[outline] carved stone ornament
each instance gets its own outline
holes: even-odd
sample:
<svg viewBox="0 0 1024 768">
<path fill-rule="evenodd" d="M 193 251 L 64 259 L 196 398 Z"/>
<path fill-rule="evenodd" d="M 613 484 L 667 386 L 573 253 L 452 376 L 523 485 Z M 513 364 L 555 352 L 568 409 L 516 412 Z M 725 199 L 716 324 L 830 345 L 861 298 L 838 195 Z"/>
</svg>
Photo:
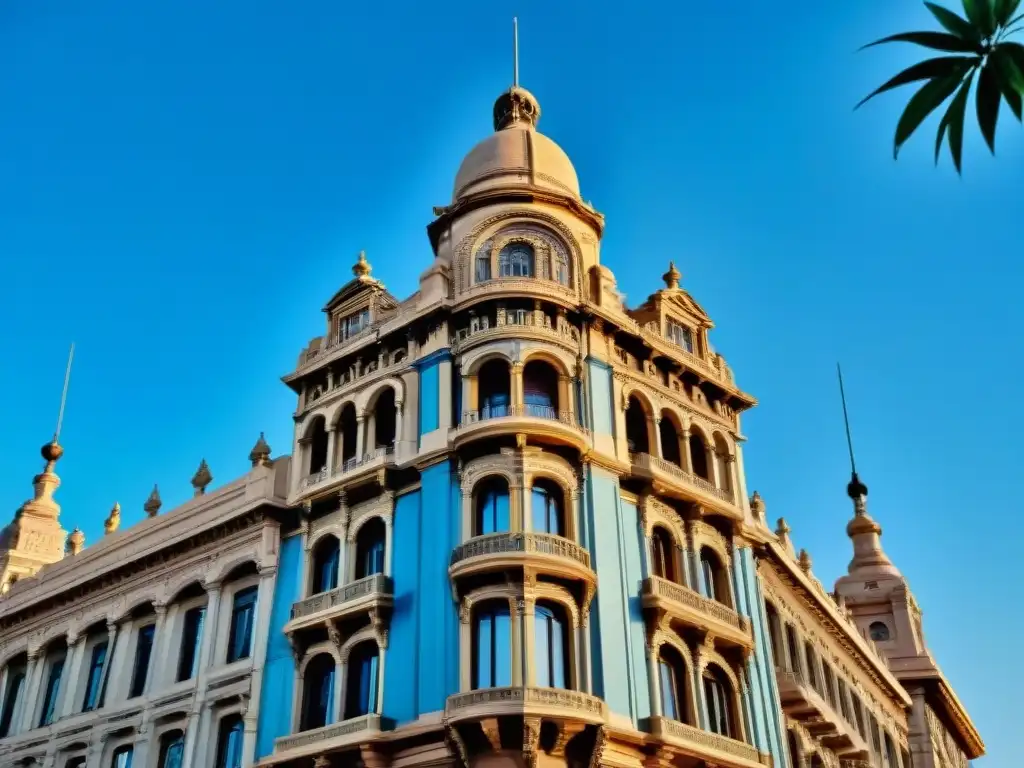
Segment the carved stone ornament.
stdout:
<svg viewBox="0 0 1024 768">
<path fill-rule="evenodd" d="M 201 462 L 191 481 L 194 491 L 195 496 L 199 496 L 204 495 L 208 486 L 212 483 L 213 477 L 208 465 L 204 458 Z"/>
</svg>

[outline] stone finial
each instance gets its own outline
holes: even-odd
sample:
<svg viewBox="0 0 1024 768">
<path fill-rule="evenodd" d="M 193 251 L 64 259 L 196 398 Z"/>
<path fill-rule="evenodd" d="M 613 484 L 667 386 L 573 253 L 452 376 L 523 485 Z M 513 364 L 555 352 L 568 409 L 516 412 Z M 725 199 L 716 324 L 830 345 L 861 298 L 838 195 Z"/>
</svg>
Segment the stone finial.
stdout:
<svg viewBox="0 0 1024 768">
<path fill-rule="evenodd" d="M 761 521 L 765 519 L 766 504 L 758 491 L 755 490 L 750 499 L 750 505 L 752 513 L 755 519 Z"/>
<path fill-rule="evenodd" d="M 365 278 L 370 276 L 372 269 L 372 265 L 367 261 L 365 251 L 360 251 L 357 262 L 352 266 L 352 271 L 356 278 Z"/>
<path fill-rule="evenodd" d="M 682 276 L 674 264 L 674 261 L 670 261 L 668 271 L 663 274 L 662 278 L 665 283 L 668 290 L 678 290 L 679 286 L 679 282 Z"/>
<path fill-rule="evenodd" d="M 76 526 L 72 532 L 68 535 L 66 543 L 66 553 L 72 555 L 78 554 L 82 549 L 84 547 L 85 539 L 84 533 Z"/>
<path fill-rule="evenodd" d="M 144 510 L 149 517 L 155 517 L 159 512 L 162 502 L 157 485 L 154 485 L 154 488 L 144 504 Z"/>
<path fill-rule="evenodd" d="M 201 462 L 196 472 L 191 481 L 196 497 L 200 496 L 204 494 L 208 485 L 212 482 L 213 477 L 204 457 Z"/>
<path fill-rule="evenodd" d="M 799 564 L 801 568 L 805 573 L 809 574 L 812 566 L 812 560 L 806 549 L 801 549 L 799 556 Z"/>
<path fill-rule="evenodd" d="M 253 467 L 269 465 L 270 460 L 271 448 L 265 439 L 264 433 L 260 432 L 258 440 L 250 452 L 249 458 Z"/>
<path fill-rule="evenodd" d="M 118 530 L 121 521 L 120 506 L 116 501 L 110 513 L 104 523 L 104 529 L 106 536 Z"/>
</svg>

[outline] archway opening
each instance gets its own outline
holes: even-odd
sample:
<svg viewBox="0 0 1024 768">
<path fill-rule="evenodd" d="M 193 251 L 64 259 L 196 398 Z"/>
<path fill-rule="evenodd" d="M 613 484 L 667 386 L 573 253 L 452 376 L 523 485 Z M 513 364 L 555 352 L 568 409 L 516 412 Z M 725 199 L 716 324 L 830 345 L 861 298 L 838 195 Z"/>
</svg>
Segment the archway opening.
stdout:
<svg viewBox="0 0 1024 768">
<path fill-rule="evenodd" d="M 531 360 L 524 366 L 523 375 L 524 401 L 526 415 L 542 418 L 556 418 L 559 409 L 558 386 L 559 381 L 557 372 L 553 366 L 544 360 Z"/>
<path fill-rule="evenodd" d="M 481 365 L 478 376 L 479 400 L 479 419 L 485 419 L 507 416 L 509 412 L 511 380 L 508 363 L 502 359 L 492 359 Z"/>
<path fill-rule="evenodd" d="M 648 426 L 648 414 L 642 403 L 635 396 L 631 395 L 628 401 L 625 417 L 628 449 L 630 453 L 650 453 Z"/>
</svg>

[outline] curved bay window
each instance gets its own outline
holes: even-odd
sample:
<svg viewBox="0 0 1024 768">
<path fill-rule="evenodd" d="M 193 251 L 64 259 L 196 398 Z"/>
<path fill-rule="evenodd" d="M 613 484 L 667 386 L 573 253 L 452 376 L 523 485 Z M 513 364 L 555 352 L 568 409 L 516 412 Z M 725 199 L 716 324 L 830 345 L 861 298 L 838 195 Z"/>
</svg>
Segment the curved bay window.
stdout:
<svg viewBox="0 0 1024 768">
<path fill-rule="evenodd" d="M 680 653 L 670 645 L 663 644 L 659 650 L 658 667 L 662 716 L 683 723 L 687 722 L 686 707 L 686 665 Z"/>
<path fill-rule="evenodd" d="M 714 733 L 732 738 L 737 738 L 734 719 L 731 712 L 732 703 L 730 682 L 722 669 L 710 664 L 703 673 L 702 679 L 705 701 L 708 717 L 709 729 Z"/>
<path fill-rule="evenodd" d="M 309 457 L 308 474 L 315 474 L 327 467 L 328 438 L 325 419 L 321 416 L 317 416 L 313 421 L 308 429 L 306 434 L 309 441 Z"/>
<path fill-rule="evenodd" d="M 356 549 L 355 578 L 360 579 L 384 572 L 386 541 L 386 525 L 380 517 L 373 517 L 365 522 L 360 528 L 356 537 Z"/>
<path fill-rule="evenodd" d="M 340 413 L 337 427 L 341 443 L 341 467 L 356 458 L 357 440 L 357 431 L 358 427 L 355 409 L 353 403 L 347 403 Z"/>
<path fill-rule="evenodd" d="M 506 601 L 489 601 L 475 609 L 473 615 L 472 660 L 472 689 L 486 688 L 511 686 L 511 624 L 509 606 Z"/>
<path fill-rule="evenodd" d="M 498 255 L 498 268 L 500 277 L 531 277 L 535 274 L 534 253 L 532 246 L 524 242 L 513 242 L 506 245 Z"/>
<path fill-rule="evenodd" d="M 562 488 L 550 480 L 542 479 L 534 482 L 531 494 L 532 527 L 534 531 L 562 536 L 566 536 L 566 530 L 564 522 L 563 503 L 564 494 Z"/>
<path fill-rule="evenodd" d="M 537 602 L 535 610 L 535 668 L 537 685 L 545 687 L 566 689 L 570 687 L 570 658 L 569 641 L 570 625 L 564 608 L 556 603 L 546 602 Z"/>
<path fill-rule="evenodd" d="M 478 536 L 508 531 L 510 526 L 509 501 L 509 486 L 507 480 L 502 477 L 491 477 L 481 482 L 478 486 L 475 494 L 473 535 Z"/>
<path fill-rule="evenodd" d="M 638 398 L 630 395 L 625 415 L 627 444 L 630 453 L 650 453 L 648 426 L 648 416 L 646 410 Z"/>
<path fill-rule="evenodd" d="M 692 471 L 696 475 L 701 478 L 710 481 L 711 477 L 707 459 L 707 444 L 702 434 L 697 431 L 691 431 L 689 442 L 689 447 Z"/>
<path fill-rule="evenodd" d="M 334 657 L 326 653 L 320 653 L 307 663 L 303 676 L 303 696 L 299 727 L 302 731 L 320 728 L 332 722 L 336 664 Z"/>
<path fill-rule="evenodd" d="M 680 438 L 674 422 L 670 417 L 663 413 L 658 426 L 661 445 L 662 454 L 661 458 L 681 468 L 683 467 L 680 446 Z"/>
<path fill-rule="evenodd" d="M 494 359 L 488 361 L 481 366 L 478 376 L 479 394 L 479 418 L 483 419 L 507 416 L 509 412 L 511 381 L 508 363 L 502 359 Z"/>
<path fill-rule="evenodd" d="M 379 649 L 376 641 L 368 640 L 360 643 L 353 648 L 350 654 L 347 667 L 346 696 L 344 719 L 349 719 L 375 713 L 377 709 L 379 679 Z"/>
<path fill-rule="evenodd" d="M 311 594 L 317 594 L 335 589 L 338 585 L 338 576 L 340 556 L 340 544 L 337 538 L 331 535 L 326 535 L 317 542 L 313 551 L 313 565 Z"/>
<path fill-rule="evenodd" d="M 700 552 L 702 590 L 705 596 L 725 605 L 730 605 L 728 578 L 726 569 L 715 552 L 708 547 L 703 547 Z"/>
<path fill-rule="evenodd" d="M 559 409 L 558 386 L 558 374 L 549 363 L 539 360 L 532 360 L 525 365 L 523 371 L 523 391 L 525 410 L 526 415 L 544 418 L 556 418 Z"/>
<path fill-rule="evenodd" d="M 679 583 L 675 565 L 674 552 L 675 546 L 671 535 L 662 526 L 655 526 L 652 532 L 651 539 L 652 562 L 651 567 L 653 575 L 675 582 Z"/>
<path fill-rule="evenodd" d="M 394 446 L 396 438 L 396 399 L 394 389 L 388 387 L 378 395 L 374 408 L 374 435 L 376 448 L 388 448 Z"/>
<path fill-rule="evenodd" d="M 180 730 L 174 730 L 162 734 L 160 740 L 160 749 L 158 763 L 159 768 L 183 768 L 184 762 L 183 758 L 184 754 L 184 733 Z"/>
</svg>

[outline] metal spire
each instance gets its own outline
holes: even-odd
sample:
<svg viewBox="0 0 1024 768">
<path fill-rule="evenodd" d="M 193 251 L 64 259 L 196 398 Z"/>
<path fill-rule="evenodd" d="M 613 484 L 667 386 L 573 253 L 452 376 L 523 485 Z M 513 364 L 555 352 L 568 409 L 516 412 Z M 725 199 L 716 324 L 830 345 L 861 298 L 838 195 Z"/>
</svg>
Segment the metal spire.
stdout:
<svg viewBox="0 0 1024 768">
<path fill-rule="evenodd" d="M 513 63 L 514 67 L 513 72 L 513 87 L 518 87 L 519 81 L 519 62 L 518 39 L 518 21 L 517 17 L 513 17 Z"/>
<path fill-rule="evenodd" d="M 856 469 L 853 446 L 842 375 L 840 364 L 837 361 L 837 370 L 848 448 L 851 464 L 851 480 L 847 488 L 848 495 L 854 500 L 867 495 L 867 488 L 859 479 Z"/>
<path fill-rule="evenodd" d="M 73 360 L 74 350 L 74 343 L 71 343 L 64 381 L 57 423 L 53 439 L 53 443 L 58 443 L 58 439 L 61 431 L 67 397 L 71 369 Z"/>
</svg>

